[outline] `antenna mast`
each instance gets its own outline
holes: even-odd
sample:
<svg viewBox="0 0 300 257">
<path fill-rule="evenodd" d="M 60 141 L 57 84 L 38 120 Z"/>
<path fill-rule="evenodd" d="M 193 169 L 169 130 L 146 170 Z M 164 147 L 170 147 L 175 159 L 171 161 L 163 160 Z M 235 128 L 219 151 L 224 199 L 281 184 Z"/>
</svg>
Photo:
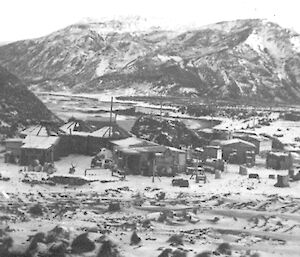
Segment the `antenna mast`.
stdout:
<svg viewBox="0 0 300 257">
<path fill-rule="evenodd" d="M 110 115 L 109 130 L 109 137 L 111 137 L 112 133 L 112 118 L 113 104 L 113 97 L 111 97 L 111 102 L 110 111 Z"/>
</svg>

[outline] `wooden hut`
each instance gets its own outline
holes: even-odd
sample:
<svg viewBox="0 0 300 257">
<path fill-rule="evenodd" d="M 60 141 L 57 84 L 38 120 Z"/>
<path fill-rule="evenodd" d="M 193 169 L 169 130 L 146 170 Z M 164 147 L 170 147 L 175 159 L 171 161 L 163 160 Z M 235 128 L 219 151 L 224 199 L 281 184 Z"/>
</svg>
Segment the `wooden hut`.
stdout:
<svg viewBox="0 0 300 257">
<path fill-rule="evenodd" d="M 59 159 L 59 153 L 57 149 L 58 149 L 59 137 L 55 136 L 35 136 L 29 135 L 24 139 L 23 143 L 24 143 L 21 147 L 21 153 L 20 164 L 23 165 L 29 165 L 33 163 L 33 161 L 38 160 L 42 165 L 46 162 L 52 162 Z"/>
<path fill-rule="evenodd" d="M 204 160 L 207 159 L 211 158 L 216 159 L 222 159 L 222 150 L 220 146 L 210 145 L 208 146 L 204 146 L 203 148 L 204 152 L 203 150 L 203 156 Z"/>
<path fill-rule="evenodd" d="M 93 131 L 92 127 L 85 124 L 77 120 L 72 120 L 61 127 L 61 129 L 67 133 L 61 137 L 62 143 L 63 152 L 65 155 L 72 154 L 94 155 L 98 153 L 102 148 L 107 148 L 111 150 L 112 146 L 110 142 L 112 140 L 124 139 L 130 136 L 130 134 L 115 123 L 110 124 L 104 123 L 98 126 L 97 130 Z"/>
<path fill-rule="evenodd" d="M 240 164 L 249 163 L 253 164 L 255 161 L 255 145 L 246 141 L 239 139 L 230 139 L 232 140 L 228 140 L 214 141 L 211 143 L 214 145 L 218 145 L 221 147 L 222 151 L 222 158 L 230 163 Z"/>
<path fill-rule="evenodd" d="M 21 150 L 20 159 L 20 165 L 27 165 L 31 164 L 35 160 L 39 160 L 40 163 L 43 164 L 46 162 L 52 162 L 59 159 L 60 155 L 60 150 L 59 145 L 60 141 L 60 137 L 66 133 L 57 127 L 55 123 L 50 122 L 46 121 L 41 121 L 40 124 L 32 126 L 27 128 L 21 132 L 21 137 L 23 137 L 22 145 L 20 149 Z"/>
<path fill-rule="evenodd" d="M 113 147 L 113 158 L 117 165 L 119 169 L 124 170 L 128 174 L 135 174 L 149 176 L 153 175 L 153 173 L 160 175 L 168 175 L 170 176 L 180 172 L 184 171 L 186 163 L 186 155 L 185 151 L 171 147 L 162 146 L 152 142 L 146 140 L 132 137 L 121 140 L 112 141 Z"/>
<path fill-rule="evenodd" d="M 278 170 L 290 169 L 293 165 L 293 159 L 291 153 L 283 152 L 270 152 L 267 154 L 266 163 L 266 167 Z"/>
<path fill-rule="evenodd" d="M 277 183 L 273 186 L 278 187 L 289 187 L 289 175 L 277 175 Z"/>
<path fill-rule="evenodd" d="M 113 144 L 113 158 L 117 165 L 119 169 L 124 170 L 128 174 L 136 174 L 150 176 L 153 174 L 155 155 L 157 153 L 163 153 L 166 149 L 166 148 L 155 143 L 146 140 L 140 139 L 134 137 L 130 137 L 122 140 L 115 140 L 110 142 Z"/>
<path fill-rule="evenodd" d="M 234 138 L 242 139 L 243 140 L 251 143 L 255 145 L 255 153 L 258 154 L 265 152 L 269 152 L 272 151 L 272 140 L 268 138 L 263 136 L 246 134 L 242 134 L 238 133 L 240 134 L 234 134 L 233 137 Z"/>
<path fill-rule="evenodd" d="M 172 174 L 176 173 L 180 173 L 185 172 L 186 166 L 186 162 L 187 156 L 186 151 L 172 147 L 167 147 L 167 149 L 163 154 L 163 158 L 162 158 L 167 165 L 171 167 L 172 171 Z M 156 163 L 158 167 L 159 162 L 157 160 Z M 173 158 L 168 158 L 168 155 L 172 157 Z M 169 160 L 169 162 L 165 161 L 168 160 Z"/>
</svg>

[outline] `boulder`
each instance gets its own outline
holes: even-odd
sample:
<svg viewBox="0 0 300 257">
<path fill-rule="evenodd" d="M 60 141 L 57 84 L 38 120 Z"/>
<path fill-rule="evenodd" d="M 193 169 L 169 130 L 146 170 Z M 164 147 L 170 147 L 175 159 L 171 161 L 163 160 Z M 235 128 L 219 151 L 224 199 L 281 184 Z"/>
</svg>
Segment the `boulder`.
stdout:
<svg viewBox="0 0 300 257">
<path fill-rule="evenodd" d="M 216 170 L 215 173 L 215 179 L 221 179 L 221 171 L 220 170 Z"/>
<path fill-rule="evenodd" d="M 131 237 L 130 241 L 130 245 L 136 245 L 140 243 L 141 242 L 141 238 L 137 235 L 136 231 L 134 231 Z"/>
<path fill-rule="evenodd" d="M 231 255 L 232 253 L 231 247 L 229 243 L 223 243 L 221 244 L 220 244 L 216 250 L 216 252 L 220 253 L 221 254 L 227 255 Z"/>
<path fill-rule="evenodd" d="M 121 257 L 121 256 L 115 244 L 111 243 L 113 242 L 109 240 L 105 240 L 107 241 L 104 241 L 98 252 L 97 257 Z"/>
<path fill-rule="evenodd" d="M 212 253 L 208 251 L 207 251 L 200 253 L 195 256 L 196 257 L 211 257 L 212 255 Z"/>
<path fill-rule="evenodd" d="M 173 235 L 169 238 L 167 242 L 168 242 L 172 245 L 176 245 L 175 246 L 179 245 L 183 245 L 183 235 L 178 234 L 174 234 L 176 235 Z"/>
<path fill-rule="evenodd" d="M 45 241 L 48 243 L 55 242 L 63 240 L 65 242 L 67 242 L 68 241 L 70 237 L 70 233 L 68 229 L 65 227 L 58 225 L 51 230 L 47 233 Z"/>
<path fill-rule="evenodd" d="M 172 257 L 172 249 L 168 248 L 166 249 L 165 249 L 157 256 L 160 257 Z"/>
<path fill-rule="evenodd" d="M 28 236 L 30 237 L 26 240 L 29 241 L 30 241 L 30 243 L 27 250 L 30 251 L 35 250 L 37 248 L 38 244 L 38 243 L 42 243 L 45 242 L 45 234 L 42 232 L 40 232 L 32 236 Z"/>
<path fill-rule="evenodd" d="M 35 204 L 35 205 L 29 208 L 29 212 L 31 215 L 38 216 L 42 216 L 43 214 L 43 209 L 41 205 L 39 204 Z"/>
<path fill-rule="evenodd" d="M 281 175 L 277 175 L 277 183 L 273 186 L 278 187 L 289 187 L 289 176 L 287 175 L 285 176 Z"/>
<path fill-rule="evenodd" d="M 109 204 L 108 211 L 113 212 L 117 212 L 121 210 L 120 203 L 118 202 L 110 202 Z"/>
<path fill-rule="evenodd" d="M 240 166 L 239 167 L 239 174 L 242 175 L 247 175 L 248 173 L 248 171 L 246 167 L 242 165 Z"/>
<path fill-rule="evenodd" d="M 65 254 L 67 250 L 66 244 L 62 242 L 54 242 L 56 243 L 52 243 L 49 248 L 49 252 L 52 256 L 61 257 L 65 257 Z"/>
<path fill-rule="evenodd" d="M 187 256 L 186 252 L 178 249 L 177 248 L 174 252 L 173 250 L 172 257 L 186 257 Z"/>
<path fill-rule="evenodd" d="M 80 254 L 81 253 L 93 251 L 95 248 L 95 243 L 88 238 L 88 233 L 84 233 L 76 237 L 73 241 L 71 245 L 72 251 L 72 253 Z"/>
</svg>

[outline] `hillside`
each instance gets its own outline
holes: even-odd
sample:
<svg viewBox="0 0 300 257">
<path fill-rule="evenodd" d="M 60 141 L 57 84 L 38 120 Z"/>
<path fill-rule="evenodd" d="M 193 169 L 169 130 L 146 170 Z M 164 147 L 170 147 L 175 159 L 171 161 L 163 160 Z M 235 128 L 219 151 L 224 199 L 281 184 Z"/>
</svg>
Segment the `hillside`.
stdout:
<svg viewBox="0 0 300 257">
<path fill-rule="evenodd" d="M 300 98 L 300 35 L 287 29 L 282 28 L 276 24 L 262 20 L 239 20 L 208 25 L 202 28 L 173 31 L 160 28 L 145 28 L 139 29 L 117 21 L 102 23 L 93 22 L 76 24 L 41 38 L 16 42 L 0 47 L 0 64 L 17 74 L 35 90 L 54 90 L 61 91 L 70 90 L 74 92 L 100 92 L 104 90 L 118 90 L 119 94 L 123 94 L 140 95 L 150 95 L 161 94 L 175 96 L 187 96 L 216 99 L 235 100 L 251 100 L 263 102 L 280 102 L 297 103 Z"/>
<path fill-rule="evenodd" d="M 10 73 L 4 68 L 0 67 L 0 135 L 3 134 L 11 136 L 16 132 L 19 127 L 30 124 L 35 123 L 41 120 L 59 121 L 57 117 L 47 109 L 43 103 L 30 91 L 27 89 L 26 85 L 21 82 L 18 78 Z"/>
<path fill-rule="evenodd" d="M 162 145 L 180 148 L 182 146 L 190 146 L 197 147 L 202 146 L 205 142 L 205 140 L 201 138 L 191 130 L 186 127 L 182 122 L 176 120 L 172 120 L 162 119 L 161 121 L 159 117 L 141 116 L 135 123 L 132 128 L 131 132 L 138 137 L 152 141 Z"/>
</svg>

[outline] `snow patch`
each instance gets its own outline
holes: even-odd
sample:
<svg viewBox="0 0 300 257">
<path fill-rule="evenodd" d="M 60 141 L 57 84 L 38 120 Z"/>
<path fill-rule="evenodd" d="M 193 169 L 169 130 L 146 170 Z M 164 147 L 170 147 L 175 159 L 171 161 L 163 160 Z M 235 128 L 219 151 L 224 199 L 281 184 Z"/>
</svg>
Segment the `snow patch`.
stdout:
<svg viewBox="0 0 300 257">
<path fill-rule="evenodd" d="M 109 63 L 109 61 L 105 59 L 103 60 L 101 60 L 101 61 L 98 65 L 96 69 L 96 75 L 99 77 L 103 76 L 108 71 L 110 70 Z"/>
<path fill-rule="evenodd" d="M 0 127 L 10 127 L 10 125 L 4 121 L 2 120 L 0 120 Z"/>
<path fill-rule="evenodd" d="M 300 52 L 300 36 L 295 36 L 291 38 L 290 41 L 291 42 L 293 46 L 293 50 L 297 51 L 295 52 Z"/>
<path fill-rule="evenodd" d="M 251 48 L 257 52 L 259 52 L 263 51 L 264 47 L 265 47 L 264 42 L 264 41 L 261 37 L 256 34 L 251 34 L 244 43 L 250 46 Z"/>
<path fill-rule="evenodd" d="M 157 55 L 157 58 L 162 62 L 174 61 L 178 63 L 182 62 L 183 61 L 181 57 L 179 56 L 174 56 L 160 55 L 161 54 Z"/>
<path fill-rule="evenodd" d="M 194 93 L 198 93 L 197 89 L 195 88 L 183 87 L 179 89 L 179 92 L 185 94 Z"/>
</svg>

